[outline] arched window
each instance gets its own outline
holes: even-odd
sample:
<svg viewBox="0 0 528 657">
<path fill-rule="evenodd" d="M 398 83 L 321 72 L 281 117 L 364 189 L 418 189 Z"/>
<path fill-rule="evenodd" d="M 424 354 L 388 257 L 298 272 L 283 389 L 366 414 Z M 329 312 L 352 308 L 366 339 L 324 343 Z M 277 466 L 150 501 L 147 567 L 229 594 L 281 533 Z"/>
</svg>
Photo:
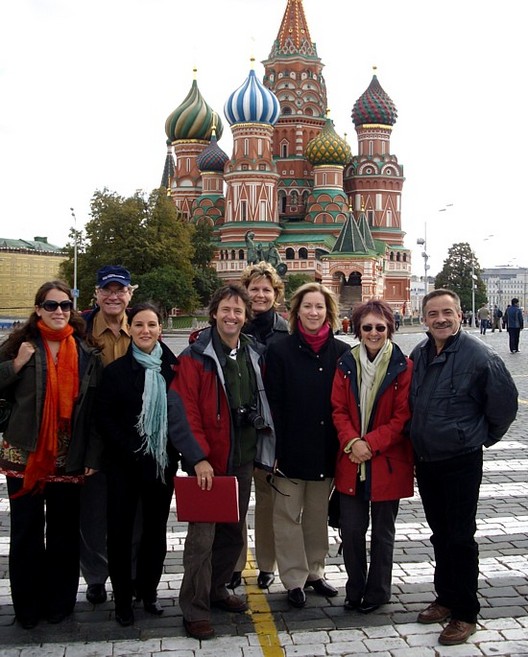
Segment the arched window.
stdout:
<svg viewBox="0 0 528 657">
<path fill-rule="evenodd" d="M 294 249 L 289 247 L 285 251 L 285 256 L 287 260 L 291 260 L 295 259 L 295 253 Z"/>
<path fill-rule="evenodd" d="M 302 247 L 303 248 L 300 248 L 298 253 L 299 257 L 299 259 L 304 260 L 308 259 L 308 252 L 306 248 Z"/>
<path fill-rule="evenodd" d="M 239 260 L 244 260 L 245 258 L 244 250 L 242 249 L 240 249 L 238 253 Z"/>
<path fill-rule="evenodd" d="M 236 258 L 236 253 L 234 249 L 232 250 L 231 251 L 231 260 L 235 260 Z"/>
</svg>

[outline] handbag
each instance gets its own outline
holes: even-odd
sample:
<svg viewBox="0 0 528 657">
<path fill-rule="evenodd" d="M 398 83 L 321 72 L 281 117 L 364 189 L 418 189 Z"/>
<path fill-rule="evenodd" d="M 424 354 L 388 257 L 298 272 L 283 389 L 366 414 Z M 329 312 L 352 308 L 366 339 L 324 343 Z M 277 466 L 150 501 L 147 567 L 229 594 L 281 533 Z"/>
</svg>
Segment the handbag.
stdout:
<svg viewBox="0 0 528 657">
<path fill-rule="evenodd" d="M 8 425 L 12 407 L 10 402 L 6 399 L 0 399 L 0 433 L 4 432 Z"/>
</svg>

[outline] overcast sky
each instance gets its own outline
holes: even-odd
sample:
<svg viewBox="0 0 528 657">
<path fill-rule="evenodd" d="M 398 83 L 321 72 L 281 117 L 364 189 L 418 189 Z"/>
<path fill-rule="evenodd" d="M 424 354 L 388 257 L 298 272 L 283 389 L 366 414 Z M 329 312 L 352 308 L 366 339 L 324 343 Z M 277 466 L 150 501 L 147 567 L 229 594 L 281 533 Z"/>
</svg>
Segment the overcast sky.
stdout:
<svg viewBox="0 0 528 657">
<path fill-rule="evenodd" d="M 182 102 L 192 83 L 194 66 L 198 67 L 198 86 L 207 103 L 222 115 L 226 98 L 245 80 L 250 68 L 250 56 L 257 58 L 256 74 L 261 78 L 264 70 L 260 62 L 268 57 L 286 6 L 286 0 L 89 0 L 3 0 L 0 4 L 0 237 L 29 239 L 44 234 L 52 244 L 63 245 L 73 222 L 69 208 L 74 206 L 79 229 L 89 218 L 89 203 L 94 191 L 106 187 L 126 197 L 139 188 L 148 192 L 160 184 L 166 152 L 164 126 L 166 117 Z M 399 109 L 390 148 L 404 166 L 406 180 L 403 190 L 402 221 L 407 247 L 413 249 L 413 272 L 422 274 L 424 262 L 416 239 L 426 237 L 431 275 L 440 271 L 448 249 L 454 242 L 469 241 L 482 266 L 528 265 L 526 241 L 512 234 L 526 227 L 524 174 L 518 171 L 528 150 L 528 133 L 525 123 L 526 37 L 521 0 L 445 0 L 441 3 L 421 0 L 380 0 L 370 4 L 353 0 L 303 0 L 311 35 L 323 63 L 331 114 L 338 134 L 346 134 L 354 154 L 358 152 L 356 135 L 350 116 L 354 103 L 369 85 L 375 65 L 379 81 Z M 227 125 L 219 145 L 230 155 L 232 143 L 229 129 Z"/>
</svg>

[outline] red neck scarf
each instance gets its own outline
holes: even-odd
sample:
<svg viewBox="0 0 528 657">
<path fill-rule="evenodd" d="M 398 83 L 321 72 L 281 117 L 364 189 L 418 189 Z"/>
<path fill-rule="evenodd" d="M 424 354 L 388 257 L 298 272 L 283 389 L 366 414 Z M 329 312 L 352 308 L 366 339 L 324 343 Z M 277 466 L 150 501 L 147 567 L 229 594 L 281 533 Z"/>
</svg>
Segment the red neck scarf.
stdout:
<svg viewBox="0 0 528 657">
<path fill-rule="evenodd" d="M 330 332 L 330 326 L 327 322 L 322 326 L 316 334 L 307 333 L 300 320 L 297 321 L 297 327 L 300 334 L 304 340 L 311 348 L 315 353 L 319 352 L 327 340 Z"/>
<path fill-rule="evenodd" d="M 17 496 L 33 491 L 38 492 L 43 488 L 46 478 L 54 472 L 59 431 L 71 433 L 71 422 L 75 401 L 78 395 L 79 385 L 77 346 L 73 334 L 73 328 L 69 324 L 61 330 L 52 330 L 39 319 L 37 325 L 44 342 L 47 371 L 45 397 L 36 450 L 29 455 L 24 474 L 24 483 L 22 489 L 15 495 Z M 56 364 L 47 342 L 60 342 Z"/>
</svg>

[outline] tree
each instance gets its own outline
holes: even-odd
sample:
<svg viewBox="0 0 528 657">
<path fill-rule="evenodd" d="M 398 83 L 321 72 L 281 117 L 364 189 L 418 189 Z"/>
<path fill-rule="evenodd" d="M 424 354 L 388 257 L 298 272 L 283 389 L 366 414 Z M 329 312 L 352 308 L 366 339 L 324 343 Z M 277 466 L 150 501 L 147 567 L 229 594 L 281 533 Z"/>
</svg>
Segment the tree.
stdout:
<svg viewBox="0 0 528 657">
<path fill-rule="evenodd" d="M 309 275 L 305 274 L 300 274 L 295 273 L 287 275 L 285 282 L 285 298 L 288 306 L 291 297 L 298 288 L 302 285 L 313 280 Z"/>
<path fill-rule="evenodd" d="M 78 250 L 78 286 L 81 290 L 79 308 L 89 306 L 94 291 L 96 271 L 106 264 L 118 264 L 128 268 L 132 275 L 132 284 L 139 283 L 143 289 L 135 295 L 134 299 L 148 298 L 158 302 L 167 310 L 174 306 L 189 309 L 199 301 L 192 288 L 193 268 L 191 260 L 195 252 L 191 242 L 193 227 L 186 223 L 170 198 L 160 190 L 154 190 L 147 199 L 141 190 L 127 198 L 105 189 L 95 191 L 91 201 L 91 219 L 86 225 Z M 68 280 L 72 280 L 73 264 L 72 260 L 73 248 L 71 243 L 66 246 L 70 257 L 61 270 L 62 275 Z M 161 295 L 161 288 L 155 281 L 156 272 L 162 276 L 164 284 L 169 286 L 170 292 Z"/>
<path fill-rule="evenodd" d="M 442 269 L 435 279 L 435 289 L 442 288 L 451 289 L 459 295 L 461 302 L 462 310 L 467 311 L 472 310 L 472 281 L 475 285 L 475 309 L 487 302 L 486 286 L 481 277 L 481 269 L 474 253 L 468 243 L 455 243 L 448 251 L 448 256 L 444 262 Z M 474 274 L 475 279 L 471 278 Z"/>
<path fill-rule="evenodd" d="M 194 252 L 192 263 L 194 271 L 193 285 L 199 297 L 202 306 L 207 306 L 214 291 L 220 287 L 221 283 L 215 268 L 210 265 L 215 249 L 213 242 L 213 227 L 204 221 L 194 226 L 192 241 Z"/>
</svg>

